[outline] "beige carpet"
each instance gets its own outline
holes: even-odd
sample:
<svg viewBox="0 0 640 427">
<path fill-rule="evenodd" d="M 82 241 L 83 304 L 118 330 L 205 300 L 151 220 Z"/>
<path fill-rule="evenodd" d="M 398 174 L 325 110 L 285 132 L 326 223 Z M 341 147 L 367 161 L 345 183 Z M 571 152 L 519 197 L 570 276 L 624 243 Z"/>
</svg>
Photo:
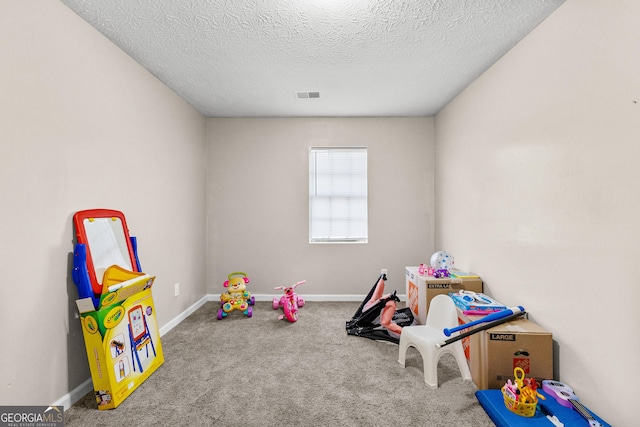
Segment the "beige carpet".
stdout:
<svg viewBox="0 0 640 427">
<path fill-rule="evenodd" d="M 216 320 L 218 303 L 207 303 L 161 339 L 166 362 L 117 409 L 99 411 L 91 393 L 65 412 L 66 426 L 397 426 L 494 426 L 474 396 L 476 389 L 473 383 L 463 381 L 452 357 L 445 355 L 440 361 L 438 373 L 440 388 L 430 390 L 423 381 L 422 359 L 416 349 L 409 348 L 405 370 L 397 363 L 398 345 L 346 335 L 345 322 L 351 318 L 360 304 L 353 302 L 308 302 L 300 310 L 298 323 L 280 321 L 270 302 L 257 302 L 251 319 L 235 311 L 223 320 Z"/>
</svg>

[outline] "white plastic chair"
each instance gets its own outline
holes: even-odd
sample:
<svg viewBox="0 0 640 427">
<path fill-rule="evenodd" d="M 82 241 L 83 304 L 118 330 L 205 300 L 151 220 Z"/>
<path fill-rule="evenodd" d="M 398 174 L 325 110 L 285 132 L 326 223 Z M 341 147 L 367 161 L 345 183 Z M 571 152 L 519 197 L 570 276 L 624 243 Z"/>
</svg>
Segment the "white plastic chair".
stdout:
<svg viewBox="0 0 640 427">
<path fill-rule="evenodd" d="M 400 336 L 398 362 L 404 369 L 405 365 L 407 347 L 414 347 L 419 351 L 423 360 L 425 382 L 430 388 L 434 389 L 438 388 L 437 371 L 439 359 L 443 354 L 448 353 L 454 356 L 464 380 L 471 380 L 471 375 L 464 352 L 461 340 L 440 348 L 435 345 L 442 342 L 451 337 L 445 336 L 443 329 L 458 326 L 457 310 L 453 301 L 449 296 L 442 294 L 433 298 L 430 304 L 425 325 L 417 325 L 404 327 Z M 458 334 L 454 333 L 452 337 Z"/>
</svg>

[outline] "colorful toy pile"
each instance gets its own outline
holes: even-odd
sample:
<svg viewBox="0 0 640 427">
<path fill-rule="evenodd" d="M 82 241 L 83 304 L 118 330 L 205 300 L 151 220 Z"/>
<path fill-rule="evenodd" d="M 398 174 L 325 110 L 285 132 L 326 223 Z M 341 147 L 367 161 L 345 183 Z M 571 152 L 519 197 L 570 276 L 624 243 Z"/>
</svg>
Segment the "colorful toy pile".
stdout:
<svg viewBox="0 0 640 427">
<path fill-rule="evenodd" d="M 436 278 L 446 278 L 450 277 L 450 273 L 456 263 L 454 257 L 445 251 L 437 251 L 431 256 L 429 265 L 420 264 L 419 269 L 419 275 L 425 275 L 432 276 Z"/>
<path fill-rule="evenodd" d="M 515 383 L 509 379 L 502 390 L 505 406 L 511 411 L 518 415 L 525 417 L 533 417 L 536 411 L 538 398 L 545 400 L 545 397 L 537 391 L 538 385 L 537 381 L 533 378 L 525 378 L 525 371 L 521 368 L 517 366 L 514 370 Z"/>
</svg>

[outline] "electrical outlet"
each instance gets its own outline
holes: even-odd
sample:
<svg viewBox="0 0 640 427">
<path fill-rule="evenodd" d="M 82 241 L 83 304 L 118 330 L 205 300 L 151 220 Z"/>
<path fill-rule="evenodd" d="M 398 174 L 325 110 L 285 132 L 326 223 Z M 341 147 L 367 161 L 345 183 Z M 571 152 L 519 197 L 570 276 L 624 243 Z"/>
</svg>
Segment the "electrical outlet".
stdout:
<svg viewBox="0 0 640 427">
<path fill-rule="evenodd" d="M 180 290 L 180 283 L 175 283 L 174 288 L 174 295 L 175 297 L 179 296 Z"/>
<path fill-rule="evenodd" d="M 387 273 L 387 269 L 381 269 L 381 274 L 382 274 L 386 275 Z"/>
</svg>

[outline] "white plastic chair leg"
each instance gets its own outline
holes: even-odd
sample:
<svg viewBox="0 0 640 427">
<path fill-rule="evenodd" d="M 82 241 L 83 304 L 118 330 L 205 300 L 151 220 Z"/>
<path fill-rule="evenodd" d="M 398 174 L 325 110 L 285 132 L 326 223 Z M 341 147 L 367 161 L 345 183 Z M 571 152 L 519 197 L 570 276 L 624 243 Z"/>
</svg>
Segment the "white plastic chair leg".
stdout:
<svg viewBox="0 0 640 427">
<path fill-rule="evenodd" d="M 429 388 L 434 389 L 438 389 L 438 380 L 437 376 L 438 362 L 439 355 L 438 352 L 423 348 L 422 351 L 424 351 L 428 354 L 423 354 L 424 378 L 425 382 Z"/>
<path fill-rule="evenodd" d="M 401 340 L 399 346 L 399 352 L 398 363 L 405 369 L 406 355 L 407 350 L 408 346 L 402 341 L 402 334 L 401 336 Z"/>
<path fill-rule="evenodd" d="M 462 376 L 463 380 L 467 381 L 471 381 L 472 379 L 471 373 L 468 365 L 466 357 L 464 353 L 464 350 L 461 343 L 453 343 L 458 345 L 453 350 L 453 354 L 454 356 Z"/>
</svg>

